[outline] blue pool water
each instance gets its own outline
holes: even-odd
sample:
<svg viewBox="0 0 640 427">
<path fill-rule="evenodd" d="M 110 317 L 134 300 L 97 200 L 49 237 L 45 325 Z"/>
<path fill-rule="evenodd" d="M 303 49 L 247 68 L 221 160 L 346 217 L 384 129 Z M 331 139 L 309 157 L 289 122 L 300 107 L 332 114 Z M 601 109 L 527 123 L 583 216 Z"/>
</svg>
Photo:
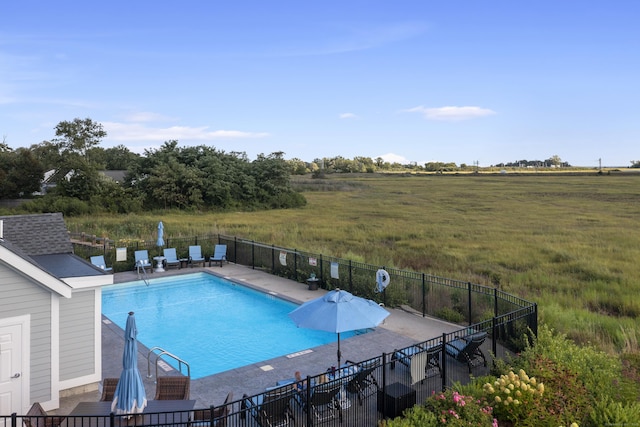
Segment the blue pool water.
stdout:
<svg viewBox="0 0 640 427">
<path fill-rule="evenodd" d="M 192 379 L 198 378 L 336 341 L 336 334 L 326 332 L 297 328 L 288 315 L 297 305 L 265 293 L 254 290 L 206 273 L 184 275 L 150 280 L 148 287 L 141 281 L 103 287 L 101 312 L 124 330 L 128 311 L 135 311 L 139 342 L 150 348 L 158 346 L 189 363 Z M 344 338 L 354 334 L 340 334 Z"/>
</svg>

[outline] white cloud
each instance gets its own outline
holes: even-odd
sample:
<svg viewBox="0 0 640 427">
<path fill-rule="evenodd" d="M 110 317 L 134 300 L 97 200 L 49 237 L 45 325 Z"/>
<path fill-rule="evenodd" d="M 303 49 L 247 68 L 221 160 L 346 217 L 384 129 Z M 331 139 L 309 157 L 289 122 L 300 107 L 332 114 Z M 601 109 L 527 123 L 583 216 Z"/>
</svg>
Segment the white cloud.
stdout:
<svg viewBox="0 0 640 427">
<path fill-rule="evenodd" d="M 449 121 L 460 121 L 473 119 L 493 115 L 497 113 L 492 110 L 475 106 L 464 106 L 460 107 L 456 106 L 449 106 L 434 108 L 427 108 L 423 106 L 418 106 L 413 108 L 402 110 L 404 112 L 415 112 L 423 114 L 426 120 Z"/>
<path fill-rule="evenodd" d="M 112 122 L 102 122 L 103 126 L 108 135 L 108 139 L 115 141 L 147 141 L 162 142 L 170 140 L 177 140 L 204 141 L 222 139 L 255 138 L 262 138 L 270 135 L 264 132 L 249 132 L 234 130 L 209 130 L 208 126 L 197 127 L 175 126 L 160 128 L 149 127 L 139 124 L 131 124 Z"/>
<path fill-rule="evenodd" d="M 341 119 L 354 119 L 359 117 L 356 114 L 352 113 L 343 113 L 339 115 L 340 120 Z"/>
<path fill-rule="evenodd" d="M 388 153 L 375 157 L 377 158 L 378 157 L 382 158 L 385 162 L 394 163 L 405 164 L 409 164 L 410 162 L 409 160 L 402 156 L 397 154 L 392 153 Z"/>
</svg>

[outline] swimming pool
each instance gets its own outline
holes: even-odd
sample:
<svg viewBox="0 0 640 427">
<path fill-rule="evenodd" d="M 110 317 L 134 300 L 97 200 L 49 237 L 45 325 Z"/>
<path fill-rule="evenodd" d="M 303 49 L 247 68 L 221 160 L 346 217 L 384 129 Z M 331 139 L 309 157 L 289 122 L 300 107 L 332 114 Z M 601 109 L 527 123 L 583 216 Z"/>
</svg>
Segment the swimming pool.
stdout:
<svg viewBox="0 0 640 427">
<path fill-rule="evenodd" d="M 149 280 L 149 287 L 142 281 L 106 286 L 102 290 L 102 313 L 117 325 L 124 329 L 128 312 L 135 311 L 139 342 L 150 348 L 158 346 L 187 362 L 191 369 L 191 377 L 195 379 L 276 357 L 293 353 L 321 345 L 336 342 L 337 334 L 298 328 L 287 315 L 298 306 L 269 294 L 257 291 L 207 273 L 190 274 Z M 354 334 L 340 334 L 345 338 Z M 171 359 L 166 361 L 178 367 Z"/>
</svg>

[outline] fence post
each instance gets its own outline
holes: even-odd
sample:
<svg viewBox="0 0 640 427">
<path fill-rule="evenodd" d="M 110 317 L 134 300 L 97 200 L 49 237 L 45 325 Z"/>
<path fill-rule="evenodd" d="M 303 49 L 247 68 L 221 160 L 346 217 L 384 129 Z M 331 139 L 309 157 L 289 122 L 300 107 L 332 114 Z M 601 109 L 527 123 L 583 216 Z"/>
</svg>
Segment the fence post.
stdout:
<svg viewBox="0 0 640 427">
<path fill-rule="evenodd" d="M 493 355 L 497 358 L 497 329 L 497 317 L 493 317 L 492 320 L 492 349 Z"/>
<path fill-rule="evenodd" d="M 426 317 L 426 308 L 427 310 L 426 303 L 426 277 L 424 273 L 422 273 L 422 313 L 423 317 Z"/>
<path fill-rule="evenodd" d="M 441 389 L 440 391 L 444 391 L 446 387 L 447 369 L 447 359 L 446 355 L 447 337 L 446 333 L 443 333 L 442 336 L 442 363 Z"/>
<path fill-rule="evenodd" d="M 272 262 L 271 266 L 272 274 L 275 274 L 275 246 L 276 245 L 272 244 L 271 257 L 271 262 Z"/>
<path fill-rule="evenodd" d="M 251 241 L 252 257 L 252 269 L 255 269 L 255 242 L 253 241 Z"/>
<path fill-rule="evenodd" d="M 324 281 L 323 276 L 323 259 L 322 254 L 319 255 L 320 261 L 319 269 L 320 277 L 320 283 L 321 285 Z M 326 284 L 325 287 L 326 289 Z"/>
<path fill-rule="evenodd" d="M 352 262 L 353 261 L 349 260 L 348 268 L 349 274 L 349 290 L 352 294 L 353 290 L 352 273 Z"/>
<path fill-rule="evenodd" d="M 499 315 L 498 310 L 498 303 L 497 288 L 494 288 L 494 316 L 498 316 Z"/>
<path fill-rule="evenodd" d="M 472 325 L 472 300 L 471 302 L 472 296 L 472 292 L 471 288 L 472 286 L 471 282 L 468 282 L 468 321 L 469 325 Z"/>
<path fill-rule="evenodd" d="M 387 371 L 387 360 L 386 353 L 383 352 L 382 355 L 382 388 L 381 388 L 383 395 L 382 405 L 383 419 L 387 417 L 386 410 L 386 405 L 384 393 L 386 389 L 387 383 L 386 373 Z M 377 395 L 376 397 L 378 400 L 378 411 L 379 409 L 380 401 Z"/>
<path fill-rule="evenodd" d="M 297 283 L 298 279 L 298 278 L 297 269 L 298 269 L 297 264 L 297 249 L 294 249 L 294 279 Z"/>
<path fill-rule="evenodd" d="M 307 374 L 306 385 L 304 391 L 306 395 L 305 402 L 306 408 L 307 420 L 306 425 L 311 426 L 313 426 L 313 412 L 315 411 L 312 411 L 309 405 L 311 401 L 311 391 L 313 387 L 311 385 L 311 377 Z"/>
<path fill-rule="evenodd" d="M 237 264 L 237 238 L 238 237 L 234 236 L 234 257 L 233 262 Z"/>
</svg>

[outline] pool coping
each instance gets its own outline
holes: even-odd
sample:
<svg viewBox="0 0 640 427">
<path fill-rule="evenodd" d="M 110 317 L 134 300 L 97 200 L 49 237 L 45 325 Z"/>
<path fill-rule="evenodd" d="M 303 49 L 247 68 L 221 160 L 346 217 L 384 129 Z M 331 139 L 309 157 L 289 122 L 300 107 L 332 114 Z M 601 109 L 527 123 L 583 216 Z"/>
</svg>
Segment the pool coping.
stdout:
<svg viewBox="0 0 640 427">
<path fill-rule="evenodd" d="M 285 378 L 291 378 L 296 370 L 313 376 L 336 364 L 337 342 L 306 350 L 295 356 L 285 355 L 191 381 L 191 398 L 196 400 L 196 406 L 203 407 L 221 404 L 228 392 L 233 391 L 237 399 L 245 394 L 257 393 Z M 438 336 L 445 332 L 453 332 L 461 326 L 432 318 L 420 316 L 410 310 L 387 308 L 392 313 L 378 328 L 366 334 L 354 336 L 340 341 L 344 360 L 364 360 L 371 357 Z M 282 299 L 299 304 L 321 296 L 325 290 L 309 290 L 307 285 L 244 266 L 229 263 L 221 267 L 198 267 L 167 270 L 163 273 L 153 273 L 149 278 L 205 272 L 258 291 L 268 293 Z M 102 329 L 102 378 L 119 377 L 122 365 L 123 331 L 114 323 L 105 323 L 103 316 Z M 98 401 L 100 396 L 98 384 L 93 390 L 60 398 L 60 408 L 52 413 L 66 414 L 81 401 Z M 138 364 L 149 400 L 155 395 L 155 379 L 147 377 L 147 355 L 150 349 L 139 343 Z M 114 284 L 139 280 L 136 272 L 114 273 Z M 164 375 L 181 375 L 169 366 L 170 370 L 161 372 Z"/>
</svg>

